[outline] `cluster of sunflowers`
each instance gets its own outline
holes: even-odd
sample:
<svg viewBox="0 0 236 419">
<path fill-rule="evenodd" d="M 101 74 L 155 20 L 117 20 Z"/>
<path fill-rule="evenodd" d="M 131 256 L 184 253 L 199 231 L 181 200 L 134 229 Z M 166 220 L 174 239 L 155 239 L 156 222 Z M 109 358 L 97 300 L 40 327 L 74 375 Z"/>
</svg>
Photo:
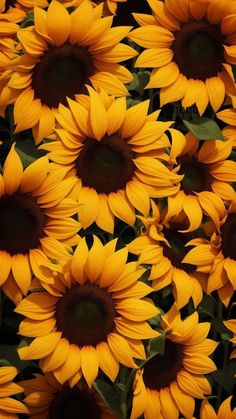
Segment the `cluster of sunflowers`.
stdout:
<svg viewBox="0 0 236 419">
<path fill-rule="evenodd" d="M 235 401 L 232 396 L 235 385 L 236 361 L 236 327 L 234 298 L 236 283 L 236 0 L 96 0 L 0 0 L 0 7 L 0 264 L 0 418 L 65 419 L 194 419 L 236 419 Z"/>
</svg>

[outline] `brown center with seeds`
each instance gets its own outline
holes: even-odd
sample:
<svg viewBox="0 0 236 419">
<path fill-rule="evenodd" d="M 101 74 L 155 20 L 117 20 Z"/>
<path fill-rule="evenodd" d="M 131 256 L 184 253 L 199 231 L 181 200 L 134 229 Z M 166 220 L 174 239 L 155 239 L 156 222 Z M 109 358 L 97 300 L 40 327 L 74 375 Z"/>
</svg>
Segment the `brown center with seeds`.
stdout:
<svg viewBox="0 0 236 419">
<path fill-rule="evenodd" d="M 225 257 L 226 258 L 230 258 L 234 260 L 236 260 L 236 214 L 229 214 L 227 218 L 225 223 L 222 226 L 220 230 L 221 232 L 222 241 L 221 246 L 222 252 Z"/>
<path fill-rule="evenodd" d="M 93 419 L 101 419 L 101 410 L 99 406 L 92 395 L 86 392 L 81 391 L 76 387 L 71 388 L 66 388 L 57 393 L 55 398 L 52 403 L 50 408 L 49 419 L 86 419 L 84 418 Z"/>
<path fill-rule="evenodd" d="M 37 63 L 33 69 L 32 84 L 36 97 L 40 99 L 42 103 L 46 105 L 50 108 L 57 108 L 60 102 L 65 105 L 67 104 L 67 97 L 74 98 L 74 95 L 82 92 L 86 83 L 89 83 L 89 77 L 94 74 L 94 69 L 91 57 L 90 56 L 86 49 L 77 45 L 65 44 L 59 47 L 52 47 L 42 55 L 41 60 Z"/>
<path fill-rule="evenodd" d="M 111 192 L 115 192 L 119 189 L 123 189 L 132 178 L 135 171 L 135 166 L 133 160 L 134 154 L 125 140 L 121 138 L 117 133 L 110 136 L 106 135 L 99 141 L 89 138 L 86 139 L 82 150 L 77 158 L 76 165 L 77 175 L 81 178 L 83 186 L 93 187 L 98 193 L 108 194 Z"/>
<path fill-rule="evenodd" d="M 223 48 L 224 39 L 221 33 L 219 25 L 211 25 L 208 21 L 204 20 L 199 22 L 194 22 L 183 24 L 180 30 L 174 33 L 175 39 L 172 45 L 172 49 L 174 53 L 174 60 L 177 64 L 181 73 L 185 75 L 188 78 L 199 79 L 204 81 L 210 77 L 217 76 L 217 74 L 222 68 L 222 64 L 224 61 L 224 46 Z"/>
<path fill-rule="evenodd" d="M 42 210 L 30 194 L 22 194 L 21 192 L 17 192 L 10 196 L 2 196 L 0 199 L 0 250 L 4 250 L 8 252 L 12 255 L 20 253 L 28 253 L 30 249 L 37 248 L 40 244 L 40 239 L 45 235 L 44 230 L 46 221 L 46 217 L 43 213 Z"/>
<path fill-rule="evenodd" d="M 210 174 L 206 165 L 197 161 L 197 159 L 191 156 L 185 156 L 177 158 L 177 163 L 181 165 L 179 172 L 179 174 L 184 175 L 184 177 L 181 182 L 181 188 L 185 193 L 186 195 L 193 194 L 195 192 L 210 191 L 213 178 Z"/>
<path fill-rule="evenodd" d="M 108 334 L 113 331 L 115 325 L 114 321 L 116 314 L 114 301 L 107 291 L 87 282 L 83 285 L 77 285 L 67 290 L 63 297 L 58 302 L 56 313 L 56 321 L 58 330 L 63 331 L 63 337 L 67 338 L 69 342 L 80 346 L 91 345 L 95 346 L 98 343 L 106 340 Z"/>
<path fill-rule="evenodd" d="M 174 342 L 166 338 L 165 343 L 165 350 L 163 355 L 156 355 L 147 362 L 144 366 L 144 371 L 143 378 L 145 385 L 147 388 L 159 391 L 161 388 L 168 387 L 176 378 L 178 373 L 182 368 L 183 353 L 183 349 L 181 345 Z"/>
</svg>

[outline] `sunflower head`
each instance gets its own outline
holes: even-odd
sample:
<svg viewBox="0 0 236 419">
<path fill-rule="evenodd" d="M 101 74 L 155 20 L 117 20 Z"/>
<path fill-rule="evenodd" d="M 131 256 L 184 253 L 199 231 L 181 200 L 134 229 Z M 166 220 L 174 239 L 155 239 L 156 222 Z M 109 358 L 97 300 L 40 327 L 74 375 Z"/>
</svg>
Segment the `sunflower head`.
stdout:
<svg viewBox="0 0 236 419">
<path fill-rule="evenodd" d="M 116 419 L 95 392 L 82 382 L 70 388 L 67 382 L 63 385 L 59 383 L 52 373 L 43 375 L 37 373 L 34 378 L 20 383 L 23 388 L 26 395 L 24 402 L 29 409 L 30 417 L 33 419 L 40 414 L 41 419 L 45 419 L 49 417 L 52 419 L 71 419 L 75 418 L 80 419 L 87 417 L 91 419 L 100 419 L 101 417 L 105 419 Z M 39 394 L 41 395 L 40 400 L 39 399 Z"/>
<path fill-rule="evenodd" d="M 137 367 L 133 358 L 145 358 L 142 340 L 160 335 L 151 328 L 146 321 L 160 312 L 156 307 L 142 298 L 150 293 L 151 288 L 138 280 L 145 271 L 135 262 L 126 263 L 128 252 L 126 248 L 115 251 L 116 239 L 103 246 L 98 237 L 94 237 L 94 243 L 89 251 L 85 239 L 81 239 L 63 274 L 58 274 L 53 284 L 47 284 L 47 292 L 33 293 L 24 299 L 17 307 L 15 311 L 29 317 L 20 324 L 20 334 L 35 338 L 29 346 L 19 349 L 19 354 L 22 359 L 39 359 L 43 372 L 52 372 L 62 385 L 67 379 L 72 386 L 83 376 L 90 387 L 98 375 L 99 367 L 113 382 L 117 376 L 120 363 L 128 367 Z M 35 311 L 35 302 L 40 300 L 40 305 Z M 43 332 L 41 326 L 42 319 L 45 327 Z"/>
<path fill-rule="evenodd" d="M 3 173 L 0 177 L 0 263 L 1 267 L 0 274 L 0 284 L 7 295 L 16 303 L 27 293 L 30 287 L 32 275 L 37 277 L 46 278 L 43 271 L 40 267 L 42 262 L 50 264 L 50 259 L 68 259 L 70 245 L 78 243 L 77 234 L 80 228 L 80 224 L 70 217 L 75 213 L 78 206 L 75 201 L 66 198 L 74 184 L 73 179 L 64 179 L 66 173 L 60 170 L 54 173 L 50 173 L 50 166 L 47 156 L 41 158 L 30 164 L 25 170 L 13 144 L 4 164 Z"/>
<path fill-rule="evenodd" d="M 236 91 L 232 66 L 236 64 L 235 51 L 235 22 L 236 11 L 233 2 L 217 0 L 205 1 L 188 0 L 182 2 L 180 8 L 177 1 L 173 0 L 158 1 L 150 0 L 148 2 L 152 10 L 152 16 L 141 14 L 134 15 L 141 27 L 131 31 L 130 39 L 146 49 L 139 56 L 135 65 L 139 67 L 148 67 L 153 68 L 147 88 L 160 88 L 160 98 L 161 106 L 171 102 L 181 100 L 184 108 L 196 105 L 200 114 L 204 112 L 209 102 L 215 112 L 219 109 L 223 102 L 226 95 L 234 96 Z"/>
<path fill-rule="evenodd" d="M 155 417 L 170 415 L 177 418 L 180 413 L 186 417 L 192 417 L 194 412 L 195 402 L 194 398 L 204 398 L 206 394 L 211 394 L 210 384 L 204 375 L 214 371 L 216 367 L 212 360 L 208 356 L 216 349 L 217 343 L 207 338 L 210 327 L 210 323 L 198 323 L 198 315 L 197 311 L 182 321 L 180 315 L 174 304 L 169 312 L 162 318 L 162 328 L 168 333 L 166 336 L 164 353 L 156 355 L 146 362 L 142 372 L 139 371 L 134 382 L 134 393 L 133 406 L 131 416 L 132 419 L 138 417 L 143 413 L 149 417 L 155 412 Z"/>
<path fill-rule="evenodd" d="M 172 125 L 171 121 L 164 122 L 155 120 L 160 113 L 157 111 L 148 115 L 149 100 L 143 102 L 128 109 L 125 98 L 115 98 L 107 95 L 104 91 L 98 93 L 88 86 L 89 97 L 79 95 L 76 101 L 68 100 L 70 111 L 61 105 L 56 116 L 59 125 L 57 131 L 57 141 L 44 144 L 41 148 L 49 151 L 50 158 L 59 166 L 66 166 L 71 169 L 70 174 L 76 177 L 78 181 L 75 194 L 81 205 L 79 212 L 79 217 L 85 229 L 95 221 L 100 228 L 113 233 L 115 216 L 130 225 L 135 223 L 135 209 L 147 217 L 150 206 L 150 197 L 165 197 L 174 194 L 179 188 L 179 182 L 182 177 L 167 169 L 165 162 L 169 159 L 166 151 L 169 141 L 165 131 Z M 176 137 L 179 133 L 172 129 L 171 134 Z"/>
<path fill-rule="evenodd" d="M 43 137 L 48 137 L 51 133 L 55 123 L 54 110 L 61 104 L 67 105 L 67 97 L 72 98 L 84 91 L 86 83 L 93 85 L 96 90 L 102 88 L 110 94 L 118 96 L 128 95 L 128 91 L 124 85 L 132 80 L 132 74 L 118 63 L 138 55 L 134 48 L 119 42 L 128 35 L 131 27 L 111 28 L 113 16 L 102 17 L 102 5 L 94 8 L 89 0 L 82 1 L 70 14 L 65 5 L 53 0 L 46 11 L 36 6 L 34 10 L 35 21 L 33 25 L 19 30 L 17 36 L 19 41 L 16 46 L 15 57 L 9 64 L 6 78 L 4 80 L 0 106 L 3 114 L 8 104 L 14 103 L 14 120 L 16 124 L 16 132 L 31 128 L 36 142 L 40 142 Z M 30 110 L 26 115 L 21 112 L 26 108 Z"/>
</svg>

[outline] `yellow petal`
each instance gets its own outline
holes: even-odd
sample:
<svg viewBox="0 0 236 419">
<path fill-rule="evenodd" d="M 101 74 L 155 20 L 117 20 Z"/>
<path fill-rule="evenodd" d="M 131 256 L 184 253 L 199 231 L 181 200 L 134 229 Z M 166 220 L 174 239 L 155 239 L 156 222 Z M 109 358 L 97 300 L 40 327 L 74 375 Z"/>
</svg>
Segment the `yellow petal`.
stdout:
<svg viewBox="0 0 236 419">
<path fill-rule="evenodd" d="M 118 218 L 130 225 L 133 225 L 135 221 L 135 212 L 133 208 L 129 203 L 124 194 L 123 191 L 119 190 L 115 193 L 115 192 L 110 193 L 108 199 L 109 206 L 113 214 Z"/>
<path fill-rule="evenodd" d="M 131 137 L 137 133 L 143 126 L 145 122 L 147 116 L 149 105 L 150 100 L 146 100 L 134 106 L 133 106 L 127 110 L 120 132 L 122 138 L 126 138 Z"/>
<path fill-rule="evenodd" d="M 93 245 L 89 252 L 87 259 L 87 261 L 85 267 L 85 272 L 90 282 L 95 282 L 101 273 L 104 267 L 105 261 L 105 253 L 104 248 L 100 240 L 95 236 L 93 238 Z"/>
<path fill-rule="evenodd" d="M 90 389 L 92 385 L 98 374 L 99 365 L 98 362 L 98 358 L 95 347 L 90 346 L 83 346 L 81 349 L 81 368 L 85 379 Z"/>
<path fill-rule="evenodd" d="M 153 305 L 148 302 L 141 300 L 133 298 L 128 298 L 116 304 L 116 308 L 117 312 L 124 316 L 126 318 L 133 321 L 144 321 L 153 317 L 159 314 L 159 310 Z"/>
<path fill-rule="evenodd" d="M 134 363 L 131 350 L 128 343 L 127 342 L 124 338 L 115 333 L 112 333 L 107 336 L 108 345 L 117 360 L 121 363 L 129 368 L 136 368 L 136 364 Z"/>
<path fill-rule="evenodd" d="M 96 346 L 96 350 L 98 358 L 99 366 L 104 373 L 109 377 L 112 382 L 114 382 L 116 378 L 119 371 L 119 362 L 114 357 L 111 352 L 106 342 L 101 342 Z"/>
<path fill-rule="evenodd" d="M 66 9 L 62 4 L 55 0 L 53 0 L 50 4 L 47 11 L 47 30 L 48 34 L 52 39 L 55 45 L 60 46 L 66 41 L 70 34 L 71 27 L 71 23 L 70 16 Z"/>
<path fill-rule="evenodd" d="M 211 77 L 206 80 L 206 86 L 210 101 L 211 104 L 214 111 L 217 112 L 224 100 L 225 96 L 225 87 L 223 82 L 217 77 Z"/>
<path fill-rule="evenodd" d="M 23 193 L 27 193 L 31 192 L 40 186 L 44 181 L 46 177 L 48 171 L 49 165 L 48 158 L 45 156 L 38 159 L 27 167 L 24 171 L 22 178 L 21 186 L 21 190 Z"/>
<path fill-rule="evenodd" d="M 28 255 L 18 254 L 12 256 L 12 272 L 16 282 L 20 289 L 22 293 L 22 294 L 26 295 L 29 290 L 31 282 L 31 272 L 29 264 Z"/>
<path fill-rule="evenodd" d="M 91 127 L 93 135 L 97 140 L 101 140 L 104 136 L 107 130 L 107 113 L 104 105 L 100 97 L 97 92 L 95 92 L 92 88 L 88 86 L 87 88 L 91 98 L 89 114 L 89 120 Z"/>
<path fill-rule="evenodd" d="M 108 136 L 113 134 L 119 130 L 124 120 L 126 112 L 126 101 L 124 97 L 123 98 L 119 98 L 113 101 L 107 112 L 107 116 L 108 120 L 107 121 L 107 132 Z"/>
<path fill-rule="evenodd" d="M 33 341 L 29 346 L 18 349 L 18 352 L 20 359 L 24 360 L 39 359 L 43 358 L 53 352 L 61 338 L 61 332 L 54 332 L 49 335 L 38 337 L 35 339 Z"/>
<path fill-rule="evenodd" d="M 194 398 L 189 395 L 188 395 L 180 388 L 176 382 L 172 382 L 170 385 L 170 391 L 175 402 L 177 404 L 178 408 L 183 415 L 189 418 L 193 416 L 193 414 L 195 406 Z"/>
<path fill-rule="evenodd" d="M 176 81 L 179 76 L 179 71 L 178 67 L 175 62 L 170 62 L 170 63 L 152 71 L 149 82 L 145 87 L 146 88 L 151 88 L 149 89 L 156 88 L 165 87 L 169 86 Z"/>
<path fill-rule="evenodd" d="M 11 257 L 9 253 L 5 251 L 1 250 L 0 253 L 0 286 L 2 286 L 4 284 L 8 277 L 11 269 Z"/>
<path fill-rule="evenodd" d="M 5 192 L 7 195 L 11 195 L 15 193 L 19 188 L 22 180 L 23 174 L 23 166 L 21 160 L 19 156 L 15 150 L 15 144 L 13 144 L 9 153 L 5 161 L 3 168 L 3 177 L 5 188 Z M 12 175 L 14 172 L 14 176 Z"/>
<path fill-rule="evenodd" d="M 134 322 L 127 319 L 125 318 L 119 317 L 115 319 L 116 327 L 117 331 L 122 335 L 129 338 L 134 339 L 147 339 L 154 338 L 159 336 L 159 333 L 151 328 L 146 322 Z"/>
</svg>

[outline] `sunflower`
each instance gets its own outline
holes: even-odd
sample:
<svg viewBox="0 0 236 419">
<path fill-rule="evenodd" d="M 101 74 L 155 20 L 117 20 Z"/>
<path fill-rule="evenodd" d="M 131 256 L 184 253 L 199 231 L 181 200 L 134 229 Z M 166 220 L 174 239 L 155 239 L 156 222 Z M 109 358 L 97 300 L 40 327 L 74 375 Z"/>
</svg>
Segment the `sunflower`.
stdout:
<svg viewBox="0 0 236 419">
<path fill-rule="evenodd" d="M 165 211 L 161 211 L 156 204 L 152 201 L 152 217 L 146 218 L 140 217 L 146 229 L 145 232 L 128 244 L 128 250 L 132 253 L 139 255 L 139 264 L 151 264 L 151 272 L 149 278 L 152 282 L 152 287 L 157 291 L 171 284 L 173 285 L 173 294 L 177 304 L 177 308 L 179 309 L 186 305 L 192 297 L 195 308 L 202 299 L 203 294 L 202 290 L 201 283 L 205 283 L 206 279 L 204 274 L 196 272 L 195 266 L 182 263 L 182 260 L 188 251 L 188 247 L 185 247 L 186 243 L 195 236 L 191 233 L 184 233 L 177 230 L 183 229 L 184 225 L 183 221 L 177 218 L 171 220 L 165 224 L 164 219 Z"/>
<path fill-rule="evenodd" d="M 182 211 L 184 212 L 189 220 L 189 229 L 185 231 L 195 231 L 200 225 L 204 214 L 211 218 L 218 229 L 225 212 L 224 201 L 228 203 L 235 199 L 235 192 L 231 183 L 236 181 L 236 162 L 226 159 L 230 156 L 232 149 L 232 141 L 229 140 L 224 142 L 219 140 L 199 141 L 190 131 L 184 138 L 183 136 L 173 143 L 170 155 L 170 160 L 169 165 L 175 169 L 176 173 L 183 175 L 180 185 L 180 190 L 174 195 L 168 198 L 168 211 L 166 216 L 166 220 Z"/>
<path fill-rule="evenodd" d="M 39 359 L 42 370 L 46 373 L 51 372 L 57 379 L 62 384 L 69 380 L 72 387 L 83 376 L 90 388 L 98 374 L 99 367 L 113 382 L 117 376 L 120 363 L 128 367 L 136 368 L 133 358 L 145 358 L 144 348 L 141 339 L 146 339 L 160 335 L 145 322 L 160 312 L 156 307 L 142 298 L 153 290 L 138 279 L 145 271 L 134 262 L 126 263 L 128 252 L 126 248 L 115 251 L 117 240 L 113 240 L 103 246 L 98 238 L 94 237 L 93 245 L 89 251 L 84 237 L 79 243 L 75 252 L 63 274 L 56 277 L 53 286 L 48 285 L 48 292 L 41 292 L 33 293 L 20 302 L 15 311 L 27 317 L 20 325 L 19 333 L 25 336 L 35 338 L 30 345 L 17 350 L 21 359 Z M 55 296 L 56 289 L 58 297 Z"/>
<path fill-rule="evenodd" d="M 236 343 L 236 320 L 234 319 L 230 319 L 232 320 L 227 320 L 223 322 L 226 327 L 233 333 L 233 339 L 232 337 L 231 341 L 235 347 Z M 235 358 L 236 358 L 236 349 L 235 349 L 231 352 L 230 357 L 230 359 Z"/>
<path fill-rule="evenodd" d="M 52 259 L 68 259 L 69 255 L 70 245 L 78 242 L 76 234 L 80 227 L 80 223 L 69 217 L 76 212 L 78 206 L 75 201 L 66 198 L 75 183 L 73 178 L 64 179 L 65 171 L 59 169 L 53 173 L 49 173 L 50 166 L 46 156 L 35 161 L 24 170 L 20 159 L 13 145 L 8 155 L 3 168 L 3 175 L 0 175 L 0 285 L 5 293 L 17 304 L 30 288 L 32 275 L 51 283 L 54 279 L 46 277 L 46 268 L 41 268 L 42 263 L 47 264 Z"/>
<path fill-rule="evenodd" d="M 235 408 L 231 410 L 231 406 L 230 401 L 231 403 L 232 396 L 230 396 L 221 404 L 217 413 L 215 411 L 208 401 L 207 399 L 203 400 L 201 407 L 200 414 L 200 419 L 235 419 L 236 415 L 236 408 Z"/>
<path fill-rule="evenodd" d="M 169 160 L 164 148 L 170 143 L 165 133 L 172 123 L 156 121 L 158 111 L 147 116 L 149 103 L 147 100 L 126 110 L 126 98 L 115 99 L 104 94 L 99 94 L 89 87 L 90 98 L 81 96 L 77 101 L 84 102 L 84 106 L 75 101 L 69 100 L 70 111 L 61 104 L 56 117 L 60 127 L 56 131 L 59 140 L 44 144 L 40 148 L 50 151 L 49 158 L 59 166 L 67 167 L 69 174 L 78 179 L 74 198 L 78 199 L 81 204 L 78 215 L 84 229 L 94 222 L 101 228 L 111 233 L 114 229 L 114 220 L 115 216 L 131 226 L 135 221 L 135 209 L 147 216 L 149 212 L 150 202 L 150 197 L 164 197 L 175 194 L 179 188 L 179 182 L 182 176 L 170 171 L 160 160 Z M 180 133 L 172 129 L 173 136 L 179 137 Z"/>
<path fill-rule="evenodd" d="M 226 211 L 222 220 L 220 228 L 218 232 L 214 231 L 210 239 L 202 239 L 192 240 L 191 245 L 195 247 L 189 251 L 182 261 L 185 263 L 192 264 L 197 266 L 197 271 L 209 274 L 206 292 L 209 294 L 214 291 L 217 290 L 219 297 L 226 307 L 228 305 L 236 287 L 235 268 L 236 270 L 236 243 L 235 239 L 236 231 L 236 205 L 234 202 L 228 211 Z"/>
<path fill-rule="evenodd" d="M 35 374 L 35 378 L 30 380 L 20 382 L 27 397 L 25 398 L 24 402 L 29 410 L 29 416 L 33 419 L 68 419 L 72 418 L 105 419 L 115 419 L 115 417 L 107 408 L 94 391 L 90 389 L 85 385 L 81 383 L 70 388 L 67 384 L 61 385 L 52 374 L 40 375 L 42 374 Z"/>
<path fill-rule="evenodd" d="M 195 406 L 195 402 L 194 398 L 204 398 L 204 394 L 211 394 L 211 388 L 207 379 L 204 375 L 212 372 L 216 370 L 216 366 L 208 356 L 215 350 L 217 343 L 212 340 L 206 338 L 210 329 L 210 323 L 198 323 L 198 313 L 195 312 L 182 321 L 180 315 L 174 304 L 169 312 L 162 319 L 162 323 L 163 329 L 170 332 L 165 339 L 165 347 L 163 355 L 157 354 L 145 363 L 143 369 L 137 372 L 134 382 L 134 394 L 131 419 L 135 419 L 144 414 L 144 419 L 162 418 L 171 419 L 175 419 L 179 418 L 179 411 L 187 418 L 192 418 Z"/>
<path fill-rule="evenodd" d="M 15 399 L 10 397 L 11 396 L 18 394 L 23 392 L 23 388 L 19 385 L 11 381 L 17 376 L 18 372 L 16 368 L 11 366 L 1 366 L 0 369 L 0 415 L 1 419 L 16 419 L 18 418 L 17 414 L 19 413 L 28 414 L 28 409 L 24 404 L 19 401 Z"/>
<path fill-rule="evenodd" d="M 181 100 L 184 108 L 196 105 L 200 114 L 203 114 L 209 102 L 215 112 L 220 108 L 226 95 L 235 95 L 236 91 L 232 66 L 236 64 L 236 56 L 235 51 L 236 43 L 235 39 L 236 31 L 235 27 L 236 9 L 233 1 L 223 0 L 202 1 L 190 0 L 182 1 L 180 6 L 178 0 L 165 0 L 164 2 L 156 0 L 147 0 L 153 11 L 153 15 L 136 14 L 135 18 L 141 27 L 132 31 L 128 38 L 146 49 L 139 56 L 135 64 L 136 67 L 153 68 L 149 82 L 146 88 L 160 88 L 160 102 L 161 106 L 171 102 Z"/>
<path fill-rule="evenodd" d="M 15 133 L 33 127 L 33 133 L 36 143 L 40 142 L 44 137 L 48 137 L 52 131 L 55 121 L 54 112 L 60 104 L 67 105 L 67 97 L 72 98 L 83 91 L 85 83 L 90 83 L 96 88 L 102 88 L 109 93 L 119 96 L 129 95 L 124 83 L 132 81 L 132 76 L 130 72 L 118 63 L 134 56 L 138 53 L 129 46 L 118 42 L 129 34 L 130 27 L 111 28 L 113 16 L 101 18 L 102 10 L 102 4 L 94 9 L 88 0 L 84 0 L 70 15 L 65 6 L 53 0 L 46 11 L 37 7 L 34 8 L 35 25 L 18 31 L 19 46 L 23 47 L 22 54 L 10 62 L 8 69 L 8 80 L 2 91 L 0 103 L 3 114 L 7 105 L 14 102 L 14 120 L 16 124 Z M 22 114 L 22 109 L 29 109 L 29 112 Z"/>
<path fill-rule="evenodd" d="M 236 148 L 236 109 L 232 108 L 231 109 L 227 109 L 217 113 L 217 117 L 221 120 L 228 124 L 225 128 L 223 128 L 222 132 L 224 136 L 225 140 L 231 139 L 229 140 L 231 140 L 233 144 L 233 148 Z"/>
</svg>

